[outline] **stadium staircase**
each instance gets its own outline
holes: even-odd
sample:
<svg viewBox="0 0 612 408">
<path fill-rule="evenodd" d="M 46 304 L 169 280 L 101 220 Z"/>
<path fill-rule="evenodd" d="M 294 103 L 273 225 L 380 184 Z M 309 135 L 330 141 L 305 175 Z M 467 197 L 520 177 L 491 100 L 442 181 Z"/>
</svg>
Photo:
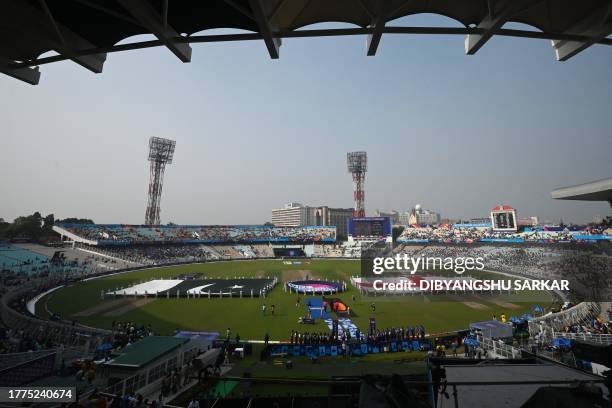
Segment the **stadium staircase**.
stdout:
<svg viewBox="0 0 612 408">
<path fill-rule="evenodd" d="M 83 243 L 89 245 L 97 245 L 97 241 L 95 241 L 87 239 L 80 237 L 77 235 L 64 228 L 57 226 L 53 225 L 52 229 L 63 237 L 67 237 L 68 238 L 74 242 L 78 242 Z"/>
<path fill-rule="evenodd" d="M 201 247 L 204 252 L 206 253 L 207 257 L 211 258 L 212 259 L 222 259 L 222 255 L 212 247 L 207 245 L 202 245 Z"/>
<path fill-rule="evenodd" d="M 121 258 L 114 256 L 110 255 L 90 249 L 80 247 L 76 247 L 77 250 L 96 256 L 97 256 L 112 260 L 119 262 L 125 263 L 127 267 L 139 266 L 143 266 L 143 264 L 132 260 Z"/>
<path fill-rule="evenodd" d="M 490 338 L 484 337 L 479 337 L 478 340 L 482 348 L 488 352 L 488 358 L 497 359 L 515 359 L 522 358 L 522 351 L 517 348 L 499 341 Z"/>
</svg>

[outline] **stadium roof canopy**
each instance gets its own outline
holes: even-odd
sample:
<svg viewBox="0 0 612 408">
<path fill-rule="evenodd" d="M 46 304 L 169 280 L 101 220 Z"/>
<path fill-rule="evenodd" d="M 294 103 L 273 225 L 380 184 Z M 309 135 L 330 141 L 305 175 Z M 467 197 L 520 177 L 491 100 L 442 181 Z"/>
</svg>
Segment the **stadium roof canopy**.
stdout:
<svg viewBox="0 0 612 408">
<path fill-rule="evenodd" d="M 124 348 L 119 356 L 105 363 L 108 366 L 120 366 L 130 368 L 138 368 L 143 366 L 178 348 L 189 341 L 189 339 L 166 336 L 148 336 Z"/>
<path fill-rule="evenodd" d="M 551 192 L 552 199 L 572 200 L 595 201 L 609 201 L 612 205 L 612 178 L 609 178 L 567 187 L 559 188 Z"/>
<path fill-rule="evenodd" d="M 551 40 L 557 59 L 563 62 L 595 43 L 612 45 L 612 25 L 611 0 L 435 0 L 208 0 L 202 1 L 134 0 L 1 0 L 0 5 L 0 72 L 35 85 L 40 78 L 39 65 L 57 61 L 70 60 L 97 74 L 101 72 L 108 53 L 132 49 L 165 46 L 184 63 L 191 60 L 191 43 L 256 40 L 263 40 L 271 57 L 278 58 L 282 38 L 346 35 L 368 35 L 367 55 L 375 55 L 383 34 L 432 34 L 465 35 L 465 52 L 474 55 L 493 35 L 547 39 Z M 464 27 L 417 27 L 395 26 L 387 23 L 399 18 L 420 13 L 430 13 L 446 16 L 459 22 Z M 354 24 L 355 28 L 301 29 L 306 26 L 323 22 L 340 22 Z M 247 30 L 253 33 L 210 35 L 195 34 L 214 27 Z M 156 39 L 127 44 L 117 44 L 127 37 L 151 33 Z M 533 30 L 508 29 L 503 27 L 508 21 L 532 26 Z M 52 50 L 57 55 L 41 56 Z"/>
</svg>

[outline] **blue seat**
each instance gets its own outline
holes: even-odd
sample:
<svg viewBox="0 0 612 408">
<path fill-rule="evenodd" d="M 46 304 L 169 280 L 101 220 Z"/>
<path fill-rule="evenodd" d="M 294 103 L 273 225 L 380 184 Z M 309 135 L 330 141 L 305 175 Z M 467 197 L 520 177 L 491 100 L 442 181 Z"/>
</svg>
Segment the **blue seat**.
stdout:
<svg viewBox="0 0 612 408">
<path fill-rule="evenodd" d="M 300 356 L 301 354 L 301 347 L 298 345 L 294 346 L 293 345 L 292 355 L 295 356 Z"/>
<path fill-rule="evenodd" d="M 399 351 L 397 349 L 397 343 L 395 342 L 391 342 L 390 349 L 391 352 L 395 352 Z"/>
<path fill-rule="evenodd" d="M 367 354 L 368 352 L 368 345 L 364 343 L 360 345 L 360 349 L 362 353 L 363 354 Z"/>
<path fill-rule="evenodd" d="M 337 356 L 338 354 L 338 350 L 337 346 L 333 345 L 330 348 L 330 352 L 331 356 Z"/>
<path fill-rule="evenodd" d="M 401 346 L 403 351 L 407 351 L 411 350 L 411 349 L 408 342 L 407 341 L 403 341 L 401 344 Z"/>
<path fill-rule="evenodd" d="M 413 351 L 419 351 L 420 347 L 420 343 L 418 341 L 414 340 L 413 342 L 412 340 L 412 347 Z"/>
<path fill-rule="evenodd" d="M 288 346 L 286 345 L 282 345 L 281 348 L 281 353 L 286 353 L 284 354 L 288 353 Z"/>
<path fill-rule="evenodd" d="M 320 345 L 319 348 L 319 356 L 325 356 L 327 354 L 326 351 L 326 347 L 324 345 Z"/>
<path fill-rule="evenodd" d="M 380 349 L 379 346 L 375 345 L 377 346 L 373 346 L 372 349 L 372 353 L 377 354 L 375 353 L 380 353 Z"/>
</svg>

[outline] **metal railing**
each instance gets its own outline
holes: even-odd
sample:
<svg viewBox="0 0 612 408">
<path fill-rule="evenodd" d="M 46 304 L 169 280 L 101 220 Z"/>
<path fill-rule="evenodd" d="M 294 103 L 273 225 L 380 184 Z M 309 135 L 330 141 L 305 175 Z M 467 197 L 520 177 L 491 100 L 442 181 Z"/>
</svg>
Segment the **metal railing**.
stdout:
<svg viewBox="0 0 612 408">
<path fill-rule="evenodd" d="M 557 313 L 553 313 L 535 318 L 529 321 L 529 332 L 532 337 L 538 334 L 543 334 L 551 340 L 556 332 L 561 332 L 564 327 L 578 323 L 585 323 L 598 316 L 601 310 L 599 303 L 593 302 L 582 302 L 566 310 Z"/>
<path fill-rule="evenodd" d="M 554 337 L 561 337 L 573 340 L 580 340 L 593 343 L 608 345 L 612 345 L 612 334 L 607 334 L 587 333 L 585 332 L 581 333 L 559 332 L 554 332 Z"/>
<path fill-rule="evenodd" d="M 46 356 L 50 354 L 54 354 L 56 351 L 54 348 L 49 350 L 44 350 L 24 352 L 10 353 L 4 354 L 0 354 L 0 371 L 11 368 L 18 365 Z"/>
<path fill-rule="evenodd" d="M 488 357 L 498 358 L 513 359 L 522 358 L 522 351 L 519 349 L 507 344 L 502 341 L 496 340 L 490 338 L 479 336 L 478 339 L 483 349 L 493 353 L 493 356 Z"/>
</svg>

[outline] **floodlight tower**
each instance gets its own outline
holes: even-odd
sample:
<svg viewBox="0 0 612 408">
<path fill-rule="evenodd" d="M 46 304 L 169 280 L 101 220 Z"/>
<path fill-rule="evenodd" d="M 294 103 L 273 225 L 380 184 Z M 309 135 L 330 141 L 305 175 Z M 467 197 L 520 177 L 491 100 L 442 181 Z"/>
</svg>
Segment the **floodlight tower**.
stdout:
<svg viewBox="0 0 612 408">
<path fill-rule="evenodd" d="M 364 186 L 365 176 L 367 169 L 367 153 L 363 151 L 356 152 L 351 152 L 347 153 L 347 162 L 348 172 L 352 173 L 353 185 L 353 190 L 354 206 L 353 217 L 356 218 L 365 217 L 364 192 Z"/>
<path fill-rule="evenodd" d="M 150 162 L 150 178 L 148 194 L 148 201 L 146 210 L 145 221 L 146 225 L 160 225 L 160 205 L 164 173 L 166 165 L 172 163 L 173 156 L 176 142 L 173 140 L 155 137 L 151 137 L 149 141 L 149 154 L 148 159 Z"/>
</svg>

